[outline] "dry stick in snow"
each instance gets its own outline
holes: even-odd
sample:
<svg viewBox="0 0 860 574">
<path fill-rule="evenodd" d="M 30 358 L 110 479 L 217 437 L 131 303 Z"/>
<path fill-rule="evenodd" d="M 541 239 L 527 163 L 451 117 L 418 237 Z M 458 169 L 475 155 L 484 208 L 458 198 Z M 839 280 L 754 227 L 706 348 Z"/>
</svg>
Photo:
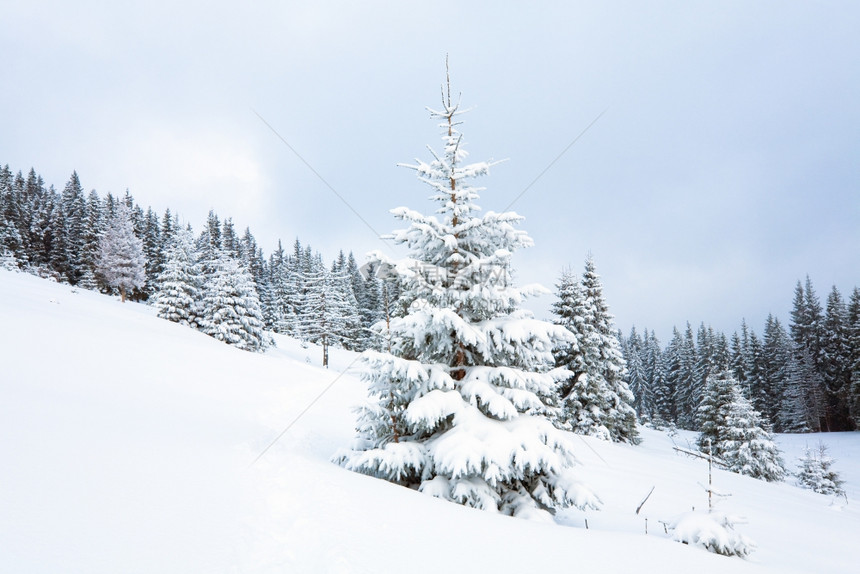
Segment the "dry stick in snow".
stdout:
<svg viewBox="0 0 860 574">
<path fill-rule="evenodd" d="M 656 487 L 652 486 L 651 490 L 649 492 L 636 509 L 636 514 L 638 515 L 640 513 L 641 509 L 650 497 Z M 647 518 L 646 520 L 646 534 L 647 532 Z"/>
</svg>

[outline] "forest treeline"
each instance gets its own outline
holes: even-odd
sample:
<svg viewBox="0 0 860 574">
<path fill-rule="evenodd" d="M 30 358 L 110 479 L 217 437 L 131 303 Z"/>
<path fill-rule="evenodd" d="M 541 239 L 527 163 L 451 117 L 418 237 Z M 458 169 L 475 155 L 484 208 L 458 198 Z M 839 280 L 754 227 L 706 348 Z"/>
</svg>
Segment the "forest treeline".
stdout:
<svg viewBox="0 0 860 574">
<path fill-rule="evenodd" d="M 743 394 L 776 432 L 818 432 L 856 430 L 860 425 L 860 289 L 855 287 L 847 301 L 835 286 L 830 291 L 823 306 L 808 275 L 805 282 L 797 282 L 788 329 L 773 315 L 768 316 L 761 337 L 743 321 L 740 328 L 729 337 L 701 324 L 695 332 L 688 322 L 683 331 L 675 328 L 668 344 L 663 348 L 653 332 L 645 329 L 640 335 L 635 326 L 626 338 L 619 333 L 627 366 L 627 382 L 636 399 L 634 405 L 641 420 L 651 422 L 657 426 L 672 424 L 684 429 L 699 430 L 699 410 L 706 381 L 711 374 L 729 371 L 739 383 Z"/>
<path fill-rule="evenodd" d="M 8 165 L 0 169 L 0 265 L 107 294 L 118 291 L 109 278 L 100 250 L 110 222 L 126 213 L 141 250 L 142 280 L 128 296 L 157 306 L 162 317 L 194 327 L 214 337 L 251 351 L 266 347 L 268 330 L 322 345 L 326 364 L 329 345 L 357 351 L 385 348 L 383 333 L 370 327 L 404 311 L 398 308 L 399 283 L 381 280 L 372 268 L 362 271 L 352 253 L 341 253 L 328 265 L 321 254 L 297 239 L 287 251 L 281 243 L 267 257 L 248 228 L 238 234 L 230 217 L 222 219 L 212 210 L 198 233 L 168 209 L 162 215 L 138 205 L 128 191 L 121 197 L 91 191 L 86 195 L 75 171 L 59 193 L 35 172 L 13 174 Z M 561 402 L 580 431 L 624 440 L 631 428 L 625 404 L 631 404 L 639 421 L 659 427 L 671 425 L 701 431 L 703 402 L 709 377 L 730 371 L 744 396 L 770 429 L 780 432 L 842 431 L 860 428 L 860 289 L 854 288 L 847 302 L 834 286 L 823 306 L 809 278 L 797 284 L 789 328 L 769 315 L 761 337 L 744 323 L 730 338 L 704 325 L 674 330 L 672 338 L 664 348 L 652 331 L 632 329 L 628 336 L 607 332 L 612 321 L 590 258 L 580 287 L 569 275 L 561 279 L 555 307 L 556 321 L 571 330 L 593 322 L 601 336 L 582 334 L 582 340 L 599 340 L 593 355 L 603 358 L 593 366 L 586 351 L 556 350 L 557 361 L 577 373 L 593 372 L 562 392 Z M 612 373 L 624 373 L 617 384 Z M 587 418 L 584 413 L 610 413 Z M 229 306 L 231 317 L 222 313 Z"/>
<path fill-rule="evenodd" d="M 141 248 L 144 280 L 127 294 L 132 300 L 147 301 L 159 307 L 159 315 L 195 327 L 222 340 L 253 350 L 266 346 L 263 330 L 295 336 L 308 342 L 339 346 L 352 350 L 362 350 L 379 342 L 370 335 L 369 326 L 381 320 L 397 295 L 372 272 L 362 274 L 353 254 L 340 253 L 329 266 L 320 254 L 297 238 L 288 252 L 280 243 L 267 257 L 247 227 L 240 235 L 230 217 L 221 219 L 211 210 L 203 229 L 196 233 L 189 225 L 181 226 L 178 216 L 168 209 L 160 215 L 137 204 L 128 190 L 122 197 L 91 191 L 86 195 L 76 171 L 59 193 L 31 168 L 27 176 L 12 173 L 8 165 L 0 168 L 0 266 L 17 269 L 79 287 L 108 293 L 116 292 L 100 254 L 109 224 L 126 211 Z M 217 311 L 229 298 L 236 317 L 220 317 Z M 230 319 L 239 326 L 234 329 L 227 323 Z M 241 333 L 240 339 L 230 339 L 235 333 Z"/>
</svg>

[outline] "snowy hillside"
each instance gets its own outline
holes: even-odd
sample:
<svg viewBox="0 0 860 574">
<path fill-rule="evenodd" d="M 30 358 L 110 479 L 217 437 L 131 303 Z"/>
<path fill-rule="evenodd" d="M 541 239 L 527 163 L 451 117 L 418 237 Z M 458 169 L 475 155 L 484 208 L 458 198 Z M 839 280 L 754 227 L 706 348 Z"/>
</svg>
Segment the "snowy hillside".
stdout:
<svg viewBox="0 0 860 574">
<path fill-rule="evenodd" d="M 151 308 L 0 269 L 0 572 L 177 573 L 206 572 L 557 572 L 857 572 L 858 554 L 852 544 L 860 534 L 860 434 L 777 435 L 791 471 L 805 446 L 825 442 L 845 483 L 848 502 L 797 488 L 792 480 L 771 484 L 717 470 L 714 487 L 732 495 L 719 503 L 722 510 L 748 518 L 739 530 L 759 546 L 748 560 L 718 556 L 671 541 L 660 524 L 694 508 L 706 508 L 707 463 L 675 453 L 671 445 L 688 446 L 695 436 L 686 432 L 673 437 L 643 429 L 644 444 L 630 447 L 577 437 L 580 474 L 604 501 L 603 511 L 568 511 L 556 518 L 562 525 L 538 524 L 468 509 L 344 470 L 328 460 L 353 440 L 353 408 L 365 399 L 361 383 L 347 372 L 356 355 L 332 351 L 330 370 L 319 368 L 320 351 L 277 336 L 278 347 L 261 355 L 240 351 L 190 329 L 156 318 Z M 255 463 L 257 456 L 310 404 L 308 411 Z M 655 489 L 638 516 L 634 512 L 653 485 Z"/>
</svg>

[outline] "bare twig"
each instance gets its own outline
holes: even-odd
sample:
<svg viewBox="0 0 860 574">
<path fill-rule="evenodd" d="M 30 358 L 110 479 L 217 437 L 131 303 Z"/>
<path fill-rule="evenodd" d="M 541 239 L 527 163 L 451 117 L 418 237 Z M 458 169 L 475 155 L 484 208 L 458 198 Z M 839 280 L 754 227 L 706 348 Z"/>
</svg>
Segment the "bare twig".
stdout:
<svg viewBox="0 0 860 574">
<path fill-rule="evenodd" d="M 651 490 L 649 492 L 637 508 L 635 513 L 638 515 L 640 512 L 642 508 L 656 488 L 656 486 L 652 486 Z M 646 520 L 646 534 L 647 532 L 647 518 Z"/>
</svg>

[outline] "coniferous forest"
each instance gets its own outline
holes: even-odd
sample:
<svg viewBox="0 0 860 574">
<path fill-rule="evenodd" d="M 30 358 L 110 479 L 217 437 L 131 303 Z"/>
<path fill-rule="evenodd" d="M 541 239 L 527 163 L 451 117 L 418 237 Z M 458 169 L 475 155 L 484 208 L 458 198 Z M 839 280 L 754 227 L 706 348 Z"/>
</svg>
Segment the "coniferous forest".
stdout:
<svg viewBox="0 0 860 574">
<path fill-rule="evenodd" d="M 267 257 L 248 228 L 238 234 L 230 217 L 222 219 L 211 210 L 201 231 L 182 225 L 169 208 L 161 215 L 138 205 L 128 191 L 122 197 L 90 191 L 87 195 L 75 171 L 60 193 L 35 171 L 13 173 L 8 165 L 0 168 L 0 265 L 88 289 L 117 294 L 154 305 L 162 318 L 187 325 L 247 351 L 264 349 L 269 343 L 268 330 L 322 345 L 325 365 L 329 345 L 351 350 L 386 349 L 386 334 L 372 325 L 406 312 L 398 295 L 403 286 L 371 266 L 362 273 L 354 255 L 341 253 L 328 265 L 319 253 L 297 239 L 288 251 L 281 244 Z M 582 278 L 565 270 L 556 288 L 555 323 L 567 327 L 577 341 L 555 348 L 556 363 L 576 374 L 558 390 L 560 407 L 565 414 L 559 427 L 614 440 L 636 442 L 634 420 L 654 426 L 701 430 L 704 420 L 700 409 L 707 394 L 709 379 L 730 372 L 741 395 L 760 418 L 764 428 L 777 432 L 852 431 L 860 426 L 860 289 L 855 287 L 847 301 L 834 285 L 823 304 L 809 277 L 796 285 L 789 325 L 769 315 L 761 336 L 745 322 L 729 337 L 706 326 L 675 328 L 671 340 L 664 347 L 652 331 L 632 328 L 628 336 L 615 332 L 593 259 L 588 258 Z"/>
<path fill-rule="evenodd" d="M 8 165 L 0 169 L 0 265 L 78 287 L 112 293 L 154 305 L 163 318 L 196 328 L 222 341 L 249 350 L 261 350 L 269 344 L 265 331 L 292 335 L 305 341 L 321 344 L 325 352 L 330 345 L 361 351 L 380 342 L 369 335 L 369 327 L 387 314 L 386 306 L 397 298 L 390 285 L 384 285 L 373 272 L 362 274 L 353 254 L 342 253 L 328 266 L 320 253 L 296 239 L 289 252 L 280 244 L 267 258 L 249 228 L 238 234 L 231 218 L 221 219 L 211 210 L 203 229 L 197 232 L 188 225 L 182 226 L 169 208 L 161 215 L 139 206 L 129 192 L 122 197 L 90 191 L 87 195 L 75 171 L 60 193 L 46 184 L 33 168 L 26 177 L 20 172 L 13 174 Z"/>
<path fill-rule="evenodd" d="M 627 338 L 619 333 L 628 370 L 627 381 L 635 396 L 635 406 L 641 421 L 649 421 L 657 427 L 671 425 L 690 430 L 700 430 L 701 422 L 697 409 L 701 405 L 709 376 L 723 372 L 731 373 L 742 395 L 761 416 L 766 426 L 777 432 L 830 432 L 856 430 L 860 424 L 860 289 L 854 288 L 847 302 L 834 285 L 823 304 L 808 275 L 804 282 L 797 281 L 791 314 L 787 328 L 777 317 L 769 315 L 760 336 L 743 321 L 739 329 L 729 337 L 702 324 L 694 331 L 688 322 L 682 331 L 675 327 L 671 341 L 663 348 L 653 331 L 645 330 L 640 334 L 634 326 Z"/>
</svg>

